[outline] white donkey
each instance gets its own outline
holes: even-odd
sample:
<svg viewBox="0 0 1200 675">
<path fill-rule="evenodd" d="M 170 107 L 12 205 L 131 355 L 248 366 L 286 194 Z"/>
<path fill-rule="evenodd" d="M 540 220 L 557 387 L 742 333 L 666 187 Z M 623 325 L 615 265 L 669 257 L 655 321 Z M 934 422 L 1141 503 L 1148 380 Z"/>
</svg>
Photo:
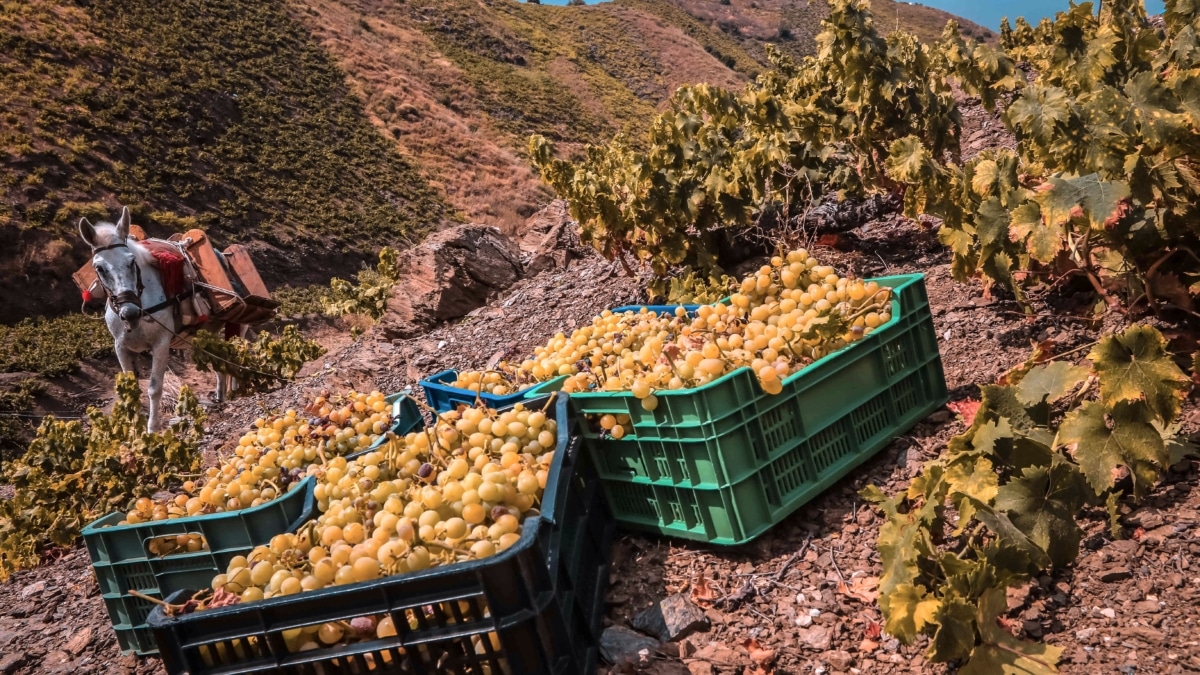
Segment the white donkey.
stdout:
<svg viewBox="0 0 1200 675">
<path fill-rule="evenodd" d="M 102 222 L 94 226 L 84 217 L 79 223 L 80 234 L 93 251 L 92 263 L 107 297 L 105 320 L 115 342 L 115 351 L 122 370 L 136 373 L 135 354 L 150 352 L 152 359 L 149 387 L 149 410 L 148 431 L 156 431 L 162 428 L 161 398 L 172 338 L 183 329 L 176 311 L 178 301 L 167 297 L 158 268 L 150 251 L 129 236 L 130 216 L 126 206 L 116 224 Z M 234 384 L 232 378 L 218 373 L 216 399 L 221 401 Z"/>
</svg>

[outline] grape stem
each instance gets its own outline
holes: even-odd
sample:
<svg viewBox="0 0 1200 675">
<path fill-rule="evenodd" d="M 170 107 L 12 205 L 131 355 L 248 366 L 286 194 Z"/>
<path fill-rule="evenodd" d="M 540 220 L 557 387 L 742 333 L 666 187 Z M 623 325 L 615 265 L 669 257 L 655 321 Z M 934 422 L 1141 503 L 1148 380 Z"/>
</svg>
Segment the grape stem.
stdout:
<svg viewBox="0 0 1200 675">
<path fill-rule="evenodd" d="M 459 555 L 467 556 L 473 558 L 473 554 L 469 551 L 448 545 L 435 540 L 421 542 L 427 546 L 435 546 Z"/>
</svg>

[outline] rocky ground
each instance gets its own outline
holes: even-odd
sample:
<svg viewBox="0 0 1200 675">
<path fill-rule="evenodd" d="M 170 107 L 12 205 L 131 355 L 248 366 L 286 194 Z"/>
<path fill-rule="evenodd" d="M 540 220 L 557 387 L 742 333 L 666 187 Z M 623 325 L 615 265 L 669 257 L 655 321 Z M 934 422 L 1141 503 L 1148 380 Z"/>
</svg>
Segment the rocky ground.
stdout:
<svg viewBox="0 0 1200 675">
<path fill-rule="evenodd" d="M 947 672 L 948 667 L 926 663 L 923 644 L 905 646 L 883 633 L 873 593 L 881 570 L 874 546 L 880 524 L 876 512 L 857 497 L 858 489 L 874 483 L 890 494 L 900 490 L 964 425 L 945 408 L 929 416 L 835 486 L 749 545 L 720 548 L 631 533 L 622 534 L 613 551 L 604 647 L 609 659 L 600 672 L 673 674 L 906 673 Z M 325 325 L 332 351 L 308 367 L 299 381 L 274 392 L 224 405 L 211 416 L 210 445 L 217 449 L 234 438 L 265 408 L 288 408 L 318 389 L 377 388 L 391 393 L 415 385 L 421 376 L 446 368 L 476 367 L 527 352 L 557 331 L 567 331 L 603 309 L 642 299 L 639 280 L 571 243 L 559 215 L 533 224 L 520 249 L 481 233 L 413 253 L 406 263 L 413 274 L 394 291 L 397 297 L 423 293 L 419 303 L 406 296 L 381 323 L 355 342 Z M 1009 593 L 1010 619 L 1025 637 L 1063 646 L 1065 673 L 1180 673 L 1200 671 L 1200 462 L 1188 461 L 1175 468 L 1142 507 L 1125 515 L 1125 539 L 1111 540 L 1103 513 L 1086 514 L 1087 539 L 1078 564 Z M 1031 341 L 1053 340 L 1061 351 L 1087 345 L 1107 327 L 1087 317 L 1086 295 L 1059 291 L 1033 319 L 1023 319 L 1014 303 L 950 279 L 947 253 L 928 226 L 890 215 L 846 235 L 822 240 L 818 254 L 843 270 L 864 276 L 924 271 L 951 400 L 978 396 L 978 387 L 1024 359 Z M 84 551 L 78 547 L 0 586 L 0 675 L 49 672 L 160 673 L 159 661 L 120 655 Z M 973 107 L 966 112 L 965 150 L 1004 144 L 993 117 Z M 1185 411 L 1185 432 L 1196 435 L 1200 413 L 1191 401 Z M 444 311 L 437 326 L 421 325 L 419 314 Z M 457 319 L 445 306 L 476 307 Z M 421 279 L 453 282 L 423 288 Z"/>
</svg>

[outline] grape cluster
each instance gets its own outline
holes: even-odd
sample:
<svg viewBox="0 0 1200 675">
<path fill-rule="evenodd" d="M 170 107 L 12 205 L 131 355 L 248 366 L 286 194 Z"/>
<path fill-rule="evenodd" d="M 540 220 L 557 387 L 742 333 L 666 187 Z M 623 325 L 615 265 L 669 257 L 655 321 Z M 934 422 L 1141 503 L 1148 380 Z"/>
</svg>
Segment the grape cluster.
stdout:
<svg viewBox="0 0 1200 675">
<path fill-rule="evenodd" d="M 237 595 L 246 602 L 376 579 L 461 561 L 486 558 L 512 547 L 520 538 L 524 521 L 539 514 L 538 504 L 546 485 L 557 442 L 557 423 L 543 411 L 518 404 L 504 413 L 472 407 L 440 414 L 434 427 L 394 439 L 378 449 L 350 459 L 336 456 L 319 469 L 315 496 L 322 515 L 295 534 L 281 534 L 251 552 L 233 559 L 225 572 L 212 580 L 214 590 Z M 347 627 L 333 622 L 284 634 L 290 649 L 301 650 L 316 644 L 336 644 L 344 639 Z M 394 628 L 386 617 L 374 627 L 379 636 Z"/>
<path fill-rule="evenodd" d="M 647 311 L 614 313 L 607 310 L 568 336 L 560 332 L 519 366 L 502 363 L 494 370 L 460 372 L 457 385 L 492 393 L 518 390 L 524 385 L 566 375 L 563 391 L 631 391 L 648 411 L 659 405 L 654 392 L 699 387 L 741 367 L 752 368 L 766 394 L 779 394 L 783 388 L 782 380 L 807 365 L 858 340 L 890 320 L 891 291 L 873 282 L 839 276 L 832 267 L 822 265 L 804 249 L 772 258 L 769 264 L 743 279 L 727 304 L 702 305 L 692 317 L 680 308 L 666 316 Z M 624 425 L 618 420 L 612 420 L 612 435 L 620 439 Z"/>
<path fill-rule="evenodd" d="M 322 460 L 367 448 L 390 427 L 389 407 L 383 394 L 377 391 L 369 394 L 352 392 L 344 396 L 333 396 L 324 391 L 306 405 L 303 414 L 295 410 L 255 420 L 253 428 L 242 436 L 232 454 L 217 466 L 207 469 L 202 481 L 184 481 L 180 493 L 160 501 L 140 498 L 119 524 L 123 525 L 232 511 L 261 505 L 285 493 L 311 474 Z M 181 535 L 157 538 L 147 545 L 151 553 L 160 556 L 178 552 L 194 552 L 207 547 L 199 535 Z"/>
</svg>

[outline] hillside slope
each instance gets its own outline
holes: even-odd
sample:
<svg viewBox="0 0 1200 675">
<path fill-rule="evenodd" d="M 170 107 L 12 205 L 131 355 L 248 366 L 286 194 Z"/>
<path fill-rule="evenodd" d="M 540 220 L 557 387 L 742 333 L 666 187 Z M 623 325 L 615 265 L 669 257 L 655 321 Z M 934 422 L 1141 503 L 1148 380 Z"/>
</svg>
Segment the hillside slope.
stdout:
<svg viewBox="0 0 1200 675">
<path fill-rule="evenodd" d="M 238 0 L 181 0 L 169 3 L 132 0 L 77 4 L 44 0 L 0 3 L 0 234 L 8 246 L 0 261 L 0 320 L 9 321 L 34 313 L 54 313 L 75 308 L 69 275 L 86 257 L 73 225 L 80 215 L 101 216 L 121 203 L 135 206 L 135 221 L 157 235 L 197 225 L 212 231 L 221 242 L 257 241 L 256 254 L 268 279 L 322 280 L 338 269 L 357 266 L 381 244 L 414 238 L 450 215 L 442 197 L 366 120 L 341 71 L 282 3 Z"/>
<path fill-rule="evenodd" d="M 762 62 L 766 60 L 763 45 L 771 42 L 795 57 L 810 54 L 815 50 L 815 37 L 820 31 L 820 22 L 828 16 L 828 5 L 822 0 L 615 0 L 620 3 L 662 11 L 663 4 L 681 10 L 709 29 L 724 33 Z M 894 0 L 871 0 L 871 10 L 879 30 L 884 34 L 897 30 L 913 33 L 924 43 L 938 39 L 948 20 L 956 20 L 965 35 L 988 41 L 996 38 L 993 32 L 971 21 L 931 7 Z"/>
<path fill-rule="evenodd" d="M 403 246 L 447 220 L 473 220 L 512 231 L 551 197 L 525 160 L 525 138 L 535 132 L 555 139 L 567 154 L 625 131 L 637 138 L 676 87 L 696 81 L 737 88 L 765 66 L 764 44 L 771 40 L 798 54 L 810 51 L 825 5 L 784 0 L 621 0 L 583 7 L 538 5 L 506 0 L 182 0 L 165 4 L 146 0 L 0 0 L 0 234 L 9 245 L 0 255 L 0 323 L 73 311 L 78 299 L 69 276 L 87 256 L 73 226 L 80 216 L 111 216 L 118 204 L 131 204 L 137 222 L 159 236 L 198 225 L 223 242 L 249 242 L 269 285 L 321 283 L 360 267 L 384 244 Z M 905 18 L 927 9 L 896 4 Z"/>
<path fill-rule="evenodd" d="M 401 3 L 378 0 L 302 0 L 304 22 L 339 61 L 363 99 L 372 121 L 418 164 L 466 218 L 512 231 L 551 197 L 529 167 L 524 148 L 527 135 L 538 132 L 558 140 L 570 151 L 585 143 L 606 141 L 619 131 L 641 132 L 662 103 L 678 85 L 703 81 L 735 88 L 761 66 L 734 42 L 725 38 L 724 52 L 705 51 L 706 41 L 716 43 L 724 37 L 698 25 L 699 41 L 678 25 L 646 11 L 611 3 L 579 7 L 524 4 L 508 0 L 411 0 Z M 743 69 L 741 74 L 730 69 L 725 62 Z"/>
</svg>

